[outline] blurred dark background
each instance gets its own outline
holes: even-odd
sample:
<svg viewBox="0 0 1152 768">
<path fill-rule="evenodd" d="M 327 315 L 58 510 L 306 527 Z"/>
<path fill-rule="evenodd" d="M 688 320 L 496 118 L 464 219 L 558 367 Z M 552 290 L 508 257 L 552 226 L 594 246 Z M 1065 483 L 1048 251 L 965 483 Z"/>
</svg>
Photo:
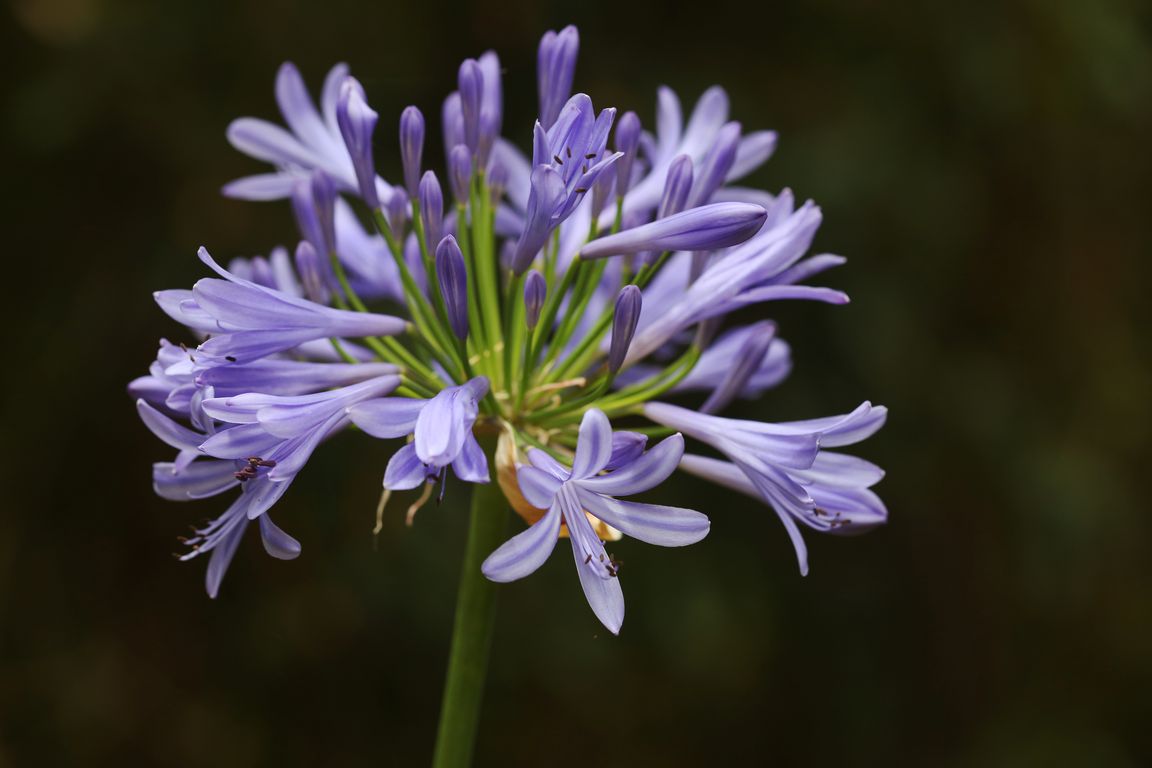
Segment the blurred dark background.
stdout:
<svg viewBox="0 0 1152 768">
<path fill-rule="evenodd" d="M 646 766 L 747 765 L 1131 766 L 1152 762 L 1152 570 L 1147 482 L 1152 383 L 1148 290 L 1152 244 L 1152 9 L 1140 2 L 890 3 L 826 0 L 810 3 L 480 3 L 157 3 L 140 0 L 13 0 L 0 23 L 4 234 L 3 514 L 0 529 L 0 765 L 316 766 L 424 765 L 433 740 L 462 545 L 464 493 L 404 528 L 399 504 L 375 545 L 369 530 L 388 447 L 350 434 L 320 452 L 280 506 L 277 520 L 305 545 L 297 562 L 275 562 L 248 536 L 216 602 L 203 595 L 203 561 L 181 565 L 169 556 L 184 525 L 224 507 L 219 499 L 185 507 L 154 498 L 148 464 L 171 454 L 139 424 L 123 386 L 149 364 L 160 336 L 182 337 L 150 300 L 153 289 L 187 286 L 205 273 L 193 254 L 202 243 L 220 257 L 263 252 L 296 236 L 287 205 L 223 200 L 220 184 L 263 167 L 227 146 L 223 128 L 244 113 L 277 119 L 271 85 L 280 61 L 294 59 L 315 89 L 332 63 L 347 60 L 384 116 L 377 137 L 384 173 L 396 179 L 395 122 L 403 105 L 417 103 L 434 122 L 461 58 L 495 47 L 506 66 L 507 135 L 525 145 L 535 111 L 534 48 L 541 32 L 574 21 L 583 35 L 576 87 L 651 123 L 658 84 L 674 86 L 688 107 L 708 84 L 723 83 L 745 128 L 777 128 L 781 149 L 752 182 L 818 200 L 827 217 L 816 246 L 851 258 L 827 280 L 854 297 L 848 308 L 793 304 L 771 307 L 796 354 L 794 376 L 744 413 L 777 420 L 845 412 L 865 398 L 891 406 L 891 421 L 859 451 L 885 467 L 890 526 L 859 539 L 810 538 L 812 575 L 801 579 L 784 532 L 770 511 L 742 497 L 684 480 L 661 495 L 710 512 L 713 535 L 686 551 L 620 544 L 629 614 L 620 638 L 608 637 L 585 606 L 569 562 L 558 556 L 533 578 L 504 588 L 477 764 Z"/>
</svg>

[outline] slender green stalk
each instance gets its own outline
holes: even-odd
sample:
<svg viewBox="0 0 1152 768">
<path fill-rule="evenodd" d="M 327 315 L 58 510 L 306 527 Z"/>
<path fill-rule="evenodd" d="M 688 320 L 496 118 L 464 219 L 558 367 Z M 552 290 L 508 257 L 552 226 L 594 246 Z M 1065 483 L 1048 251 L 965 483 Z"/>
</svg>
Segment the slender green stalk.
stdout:
<svg viewBox="0 0 1152 768">
<path fill-rule="evenodd" d="M 449 662 L 433 764 L 434 768 L 465 768 L 470 765 L 481 705 L 495 615 L 497 585 L 485 579 L 480 570 L 482 561 L 504 541 L 508 518 L 507 503 L 498 484 L 474 485 L 471 506 L 471 520 L 459 588 Z M 495 467 L 495 436 L 480 438 L 491 468 Z"/>
</svg>

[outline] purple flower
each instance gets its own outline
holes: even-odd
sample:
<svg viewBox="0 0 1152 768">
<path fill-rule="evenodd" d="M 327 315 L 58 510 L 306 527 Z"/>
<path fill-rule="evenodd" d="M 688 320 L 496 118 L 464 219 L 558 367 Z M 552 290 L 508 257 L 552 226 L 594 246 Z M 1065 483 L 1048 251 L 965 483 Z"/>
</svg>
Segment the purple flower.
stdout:
<svg viewBox="0 0 1152 768">
<path fill-rule="evenodd" d="M 383 398 L 364 402 L 347 409 L 351 421 L 372 437 L 387 439 L 413 434 L 414 439 L 394 454 L 385 471 L 384 486 L 390 490 L 403 490 L 416 487 L 427 480 L 439 478 L 446 467 L 451 466 L 458 478 L 467 482 L 486 483 L 490 481 L 487 460 L 471 430 L 478 414 L 479 401 L 488 392 L 489 382 L 485 377 L 477 377 L 462 385 L 446 388 L 429 400 L 409 398 Z"/>
<path fill-rule="evenodd" d="M 180 558 L 184 560 L 212 551 L 205 586 L 213 598 L 249 521 L 258 518 L 265 549 L 276 558 L 291 559 L 299 555 L 300 545 L 271 522 L 266 513 L 282 496 L 320 441 L 347 425 L 346 407 L 363 399 L 387 394 L 399 384 L 399 377 L 391 372 L 359 383 L 316 394 L 287 396 L 247 393 L 229 397 L 209 397 L 192 403 L 192 421 L 204 430 L 197 431 L 178 424 L 140 399 L 137 405 L 142 419 L 154 434 L 181 451 L 174 462 L 153 465 L 153 483 L 158 494 L 167 499 L 186 500 L 210 497 L 242 484 L 242 493 L 226 512 L 184 541 L 193 549 Z M 250 370 L 246 383 L 279 378 L 283 389 L 288 371 L 306 372 L 291 365 L 279 369 L 269 361 L 255 366 L 264 370 L 265 376 Z M 312 377 L 310 387 L 341 380 L 332 373 Z M 236 383 L 235 370 L 247 366 L 239 366 L 222 379 L 225 386 Z M 364 365 L 370 370 L 381 371 L 381 366 Z M 225 423 L 218 429 L 212 420 Z M 216 458 L 193 460 L 206 455 Z M 300 386 L 295 380 L 287 388 Z M 210 384 L 203 392 L 213 392 Z"/>
<path fill-rule="evenodd" d="M 229 397 L 217 397 L 204 400 L 203 411 L 214 419 L 234 426 L 219 430 L 207 438 L 199 447 L 205 454 L 224 459 L 259 457 L 267 462 L 267 477 L 274 482 L 290 482 L 304 465 L 317 445 L 325 438 L 345 427 L 349 422 L 346 409 L 360 402 L 388 394 L 399 385 L 399 376 L 390 374 L 345 387 L 307 395 L 285 396 L 250 393 Z M 251 513 L 258 514 L 264 510 L 256 507 Z"/>
<path fill-rule="evenodd" d="M 608 370 L 612 373 L 616 373 L 623 363 L 640 317 L 642 302 L 641 290 L 636 285 L 627 285 L 620 291 L 615 304 L 610 345 L 608 357 Z"/>
<path fill-rule="evenodd" d="M 327 74 L 321 97 L 321 110 L 317 110 L 296 67 L 289 62 L 281 66 L 276 79 L 276 99 L 289 130 L 264 120 L 247 117 L 234 120 L 227 129 L 227 138 L 236 149 L 254 158 L 273 164 L 277 171 L 238 179 L 226 185 L 223 191 L 227 196 L 255 200 L 272 200 L 290 197 L 296 180 L 310 175 L 313 170 L 320 170 L 332 177 L 343 191 L 356 193 L 360 188 L 351 154 L 340 131 L 337 115 L 341 87 L 348 76 L 348 66 L 339 63 Z M 375 181 L 378 195 L 383 197 L 390 187 L 378 177 Z"/>
<path fill-rule="evenodd" d="M 194 535 L 183 541 L 192 550 L 179 558 L 183 561 L 211 552 L 205 579 L 206 592 L 212 598 L 217 597 L 221 583 L 249 523 L 254 518 L 249 514 L 252 506 L 260 502 L 270 493 L 283 493 L 276 486 L 265 479 L 259 479 L 246 484 L 241 494 L 223 514 L 203 527 L 194 530 Z M 274 524 L 267 514 L 262 514 L 257 517 L 263 545 L 268 554 L 278 559 L 290 560 L 297 557 L 302 549 L 299 542 Z"/>
<path fill-rule="evenodd" d="M 482 86 L 478 131 L 477 161 L 479 167 L 484 168 L 488 166 L 492 149 L 501 131 L 503 115 L 503 99 L 501 77 L 501 66 L 496 52 L 486 51 L 478 60 L 482 78 L 481 82 Z"/>
<path fill-rule="evenodd" d="M 728 122 L 729 104 L 726 92 L 721 87 L 711 87 L 701 96 L 685 126 L 680 102 L 675 92 L 667 88 L 659 88 L 655 138 L 650 145 L 649 157 L 651 168 L 647 174 L 635 184 L 624 200 L 625 212 L 644 212 L 653 210 L 660 200 L 672 161 L 678 156 L 685 155 L 698 167 L 721 138 L 721 132 Z M 769 131 L 760 131 L 743 136 L 736 147 L 734 156 L 723 178 L 725 183 L 739 179 L 762 165 L 771 155 L 776 143 L 776 133 Z"/>
<path fill-rule="evenodd" d="M 467 59 L 459 66 L 458 77 L 458 83 L 464 131 L 464 142 L 475 156 L 479 146 L 480 114 L 483 91 L 483 74 L 479 64 L 475 59 Z"/>
<path fill-rule="evenodd" d="M 735 161 L 740 138 L 741 126 L 736 122 L 730 122 L 723 126 L 718 132 L 712 145 L 703 158 L 697 171 L 692 190 L 687 202 L 688 208 L 709 202 L 712 196 L 724 183 L 728 173 Z"/>
<path fill-rule="evenodd" d="M 279 246 L 272 249 L 268 257 L 256 256 L 249 258 L 237 257 L 229 261 L 227 269 L 238 277 L 296 296 L 302 295 L 302 288 L 292 269 L 292 261 L 286 248 Z"/>
<path fill-rule="evenodd" d="M 714 392 L 721 388 L 734 388 L 735 371 L 750 363 L 755 363 L 755 369 L 734 396 L 749 399 L 757 397 L 766 390 L 779 384 L 791 371 L 790 346 L 775 334 L 775 325 L 770 321 L 762 321 L 751 325 L 733 329 L 722 334 L 706 348 L 693 370 L 670 391 L 675 393 L 704 390 Z M 618 379 L 618 383 L 626 385 L 638 382 L 659 374 L 662 369 L 656 365 L 640 363 L 624 371 Z M 767 347 L 757 359 L 757 351 L 767 340 Z"/>
<path fill-rule="evenodd" d="M 691 158 L 686 155 L 679 155 L 671 162 L 666 179 L 664 191 L 657 213 L 657 218 L 662 219 L 683 211 L 687 204 L 688 197 L 693 185 L 694 168 Z"/>
<path fill-rule="evenodd" d="M 538 50 L 537 76 L 540 105 L 540 122 L 545 129 L 550 128 L 556 120 L 571 91 L 579 45 L 579 36 L 576 27 L 569 25 L 558 33 L 550 30 L 542 37 Z"/>
<path fill-rule="evenodd" d="M 514 273 L 519 275 L 526 271 L 553 231 L 570 216 L 600 175 L 620 157 L 619 152 L 603 157 L 615 113 L 615 109 L 605 109 L 597 115 L 588 96 L 578 93 L 570 99 L 554 125 L 546 131 L 539 122 L 534 131 L 533 164 L 524 230 L 517 244 L 512 266 Z"/>
<path fill-rule="evenodd" d="M 780 299 L 806 299 L 841 304 L 848 302 L 846 294 L 826 288 L 792 284 L 844 261 L 839 256 L 819 255 L 800 263 L 821 221 L 819 209 L 809 203 L 773 224 L 777 211 L 768 212 L 768 222 L 758 234 L 738 247 L 720 253 L 696 280 L 685 290 L 689 265 L 682 261 L 680 273 L 672 269 L 662 270 L 646 293 L 645 313 L 625 364 L 630 364 L 654 352 L 682 330 L 703 320 L 723 315 L 751 304 Z M 777 206 L 790 211 L 790 197 L 782 196 Z M 715 203 L 708 207 L 733 203 Z"/>
<path fill-rule="evenodd" d="M 315 249 L 309 241 L 303 240 L 298 244 L 295 255 L 296 268 L 301 280 L 306 297 L 311 301 L 321 304 L 327 304 L 330 298 L 330 290 L 327 277 L 327 262 L 322 262 Z"/>
<path fill-rule="evenodd" d="M 219 364 L 247 362 L 296 347 L 305 342 L 325 338 L 393 335 L 403 332 L 406 321 L 390 316 L 333 309 L 237 278 L 218 266 L 205 249 L 201 248 L 199 254 L 202 261 L 225 279 L 206 278 L 196 282 L 190 298 L 180 302 L 180 320 L 186 316 L 195 323 L 191 327 L 218 333 L 197 347 L 198 354 Z M 159 295 L 157 299 L 163 308 L 165 304 Z"/>
<path fill-rule="evenodd" d="M 454 334 L 461 340 L 466 339 L 469 331 L 468 308 L 468 291 L 467 276 L 464 259 L 456 240 L 451 234 L 442 239 L 436 249 L 435 260 L 440 292 L 446 308 L 449 322 Z"/>
<path fill-rule="evenodd" d="M 760 229 L 766 218 L 766 211 L 759 206 L 740 203 L 716 203 L 693 208 L 646 224 L 595 240 L 581 249 L 580 255 L 587 259 L 647 251 L 708 250 L 730 246 L 746 241 Z"/>
<path fill-rule="evenodd" d="M 369 107 L 362 87 L 358 81 L 349 76 L 342 84 L 337 109 L 337 121 L 343 140 L 351 158 L 361 197 L 372 210 L 380 207 L 380 201 L 373 158 L 372 139 L 379 115 Z"/>
<path fill-rule="evenodd" d="M 828 531 L 852 524 L 853 519 L 873 525 L 884 520 L 886 514 L 877 497 L 864 491 L 883 477 L 882 469 L 857 457 L 821 450 L 860 442 L 882 428 L 888 410 L 866 402 L 849 414 L 829 418 L 773 424 L 710 416 L 668 404 L 655 402 L 644 405 L 644 414 L 652 420 L 708 444 L 725 454 L 746 479 L 735 483 L 732 472 L 719 467 L 723 462 L 710 463 L 692 459 L 683 468 L 742 491 L 750 487 L 776 511 L 794 543 L 802 574 L 808 574 L 807 549 L 794 521 L 799 521 L 817 530 Z"/>
<path fill-rule="evenodd" d="M 520 466 L 517 475 L 521 491 L 531 505 L 548 511 L 540 520 L 498 548 L 481 565 L 485 577 L 503 583 L 523 578 L 537 570 L 554 550 L 562 524 L 567 526 L 581 585 L 594 614 L 614 634 L 620 630 L 625 612 L 616 563 L 607 553 L 585 512 L 641 541 L 662 546 L 684 546 L 701 540 L 709 531 L 709 520 L 701 513 L 688 509 L 623 501 L 614 497 L 632 495 L 657 486 L 675 470 L 683 453 L 683 440 L 678 434 L 668 438 L 649 451 L 602 475 L 612 458 L 616 444 L 608 418 L 600 411 L 592 409 L 583 418 L 572 468 L 567 468 L 539 449 L 529 449 L 530 465 Z M 635 440 L 625 440 L 622 449 L 631 456 Z"/>
<path fill-rule="evenodd" d="M 448 158 L 449 176 L 453 194 L 458 204 L 465 205 L 469 202 L 469 190 L 472 166 L 471 156 L 467 147 L 463 145 L 456 145 L 450 150 Z"/>
<path fill-rule="evenodd" d="M 313 246 L 318 254 L 325 259 L 336 250 L 335 215 L 334 211 L 337 195 L 335 187 L 330 177 L 320 171 L 315 171 L 309 179 L 297 181 L 292 193 L 292 205 L 301 233 Z"/>
<path fill-rule="evenodd" d="M 384 298 L 403 304 L 405 299 L 397 265 L 389 250 L 386 242 L 381 235 L 367 232 L 348 203 L 338 198 L 335 209 L 335 222 L 337 253 L 349 276 L 353 289 L 364 300 Z"/>
<path fill-rule="evenodd" d="M 705 413 L 714 413 L 726 407 L 736 398 L 743 395 L 754 377 L 760 377 L 769 351 L 775 341 L 775 325 L 769 321 L 763 321 L 750 327 L 750 332 L 743 334 L 743 340 L 739 346 L 731 345 L 735 353 L 725 366 L 719 368 L 720 378 L 712 393 L 699 410 Z M 715 367 L 717 361 L 706 361 Z"/>
<path fill-rule="evenodd" d="M 525 280 L 524 291 L 525 316 L 526 324 L 529 329 L 534 329 L 538 321 L 547 293 L 547 284 L 543 276 L 538 272 L 534 270 L 529 272 Z"/>
<path fill-rule="evenodd" d="M 428 171 L 423 176 L 419 185 L 419 196 L 421 223 L 424 229 L 425 243 L 429 249 L 434 249 L 440 241 L 443 224 L 443 197 L 441 188 L 434 172 Z"/>
<path fill-rule="evenodd" d="M 453 148 L 458 145 L 466 145 L 463 111 L 461 97 L 459 91 L 453 91 L 445 100 L 442 105 L 441 116 L 441 127 L 446 157 Z"/>
<path fill-rule="evenodd" d="M 400 120 L 400 146 L 404 180 L 409 196 L 415 199 L 418 193 L 423 148 L 425 133 L 425 121 L 421 112 L 416 106 L 409 106 L 402 112 Z"/>
</svg>

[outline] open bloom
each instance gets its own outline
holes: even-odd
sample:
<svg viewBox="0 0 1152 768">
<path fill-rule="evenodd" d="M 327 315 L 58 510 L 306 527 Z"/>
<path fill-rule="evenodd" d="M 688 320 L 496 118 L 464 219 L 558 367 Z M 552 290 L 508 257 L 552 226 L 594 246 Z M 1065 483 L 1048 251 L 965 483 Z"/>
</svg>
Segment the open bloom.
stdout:
<svg viewBox="0 0 1152 768">
<path fill-rule="evenodd" d="M 195 284 L 190 297 L 181 298 L 170 315 L 201 330 L 219 332 L 197 348 L 205 358 L 216 360 L 221 364 L 247 362 L 296 347 L 305 342 L 334 337 L 369 337 L 402 333 L 406 322 L 396 317 L 334 309 L 238 278 L 217 265 L 203 247 L 199 258 L 225 279 L 206 278 Z M 161 291 L 156 299 L 164 308 L 171 293 Z"/>
<path fill-rule="evenodd" d="M 576 567 L 585 596 L 597 617 L 612 633 L 618 633 L 624 617 L 624 604 L 616 562 L 608 553 L 584 511 L 635 538 L 660 546 L 685 546 L 706 537 L 710 523 L 705 515 L 690 509 L 623 501 L 617 498 L 647 491 L 664 481 L 677 467 L 683 452 L 683 439 L 675 434 L 645 453 L 633 456 L 602 475 L 613 455 L 613 434 L 607 417 L 599 410 L 589 410 L 581 422 L 576 452 L 570 469 L 536 448 L 529 451 L 530 464 L 519 468 L 518 477 L 523 496 L 534 506 L 549 511 L 527 530 L 515 536 L 486 558 L 481 571 L 490 579 L 504 582 L 522 578 L 536 571 L 554 550 L 562 524 L 567 527 Z"/>
<path fill-rule="evenodd" d="M 751 488 L 776 511 L 794 543 L 802 574 L 808 571 L 807 550 L 795 521 L 819 531 L 832 531 L 850 525 L 857 519 L 870 526 L 884 521 L 887 512 L 873 501 L 873 495 L 860 493 L 884 477 L 879 467 L 858 458 L 821 449 L 853 444 L 873 435 L 886 421 L 887 409 L 866 403 L 844 416 L 774 424 L 716 417 L 660 402 L 646 404 L 644 414 L 654 421 L 679 430 L 721 451 L 745 477 L 745 481 L 733 481 L 733 473 L 716 462 L 693 458 L 686 463 L 684 469 L 741 491 Z"/>
<path fill-rule="evenodd" d="M 239 151 L 278 167 L 275 172 L 255 175 L 236 180 L 225 186 L 224 193 L 232 197 L 255 200 L 271 200 L 289 197 L 296 182 L 316 170 L 322 170 L 348 191 L 359 190 L 353 156 L 341 132 L 338 116 L 341 88 L 348 76 L 348 67 L 341 63 L 331 69 L 324 81 L 319 111 L 310 96 L 297 68 L 287 61 L 278 72 L 275 85 L 276 99 L 288 129 L 258 118 L 245 117 L 234 120 L 227 130 L 228 139 Z M 376 178 L 379 198 L 389 194 L 390 186 Z M 353 110 L 368 108 L 365 104 L 353 106 Z"/>
<path fill-rule="evenodd" d="M 348 414 L 352 421 L 368 434 L 378 438 L 394 438 L 412 434 L 413 440 L 394 454 L 385 471 L 384 486 L 390 490 L 404 490 L 441 477 L 445 468 L 451 466 L 458 478 L 467 482 L 487 483 L 489 479 L 487 460 L 472 432 L 478 413 L 479 401 L 487 393 L 489 385 L 487 378 L 479 377 L 462 385 L 445 389 L 428 401 L 406 398 L 384 398 L 368 401 L 349 407 Z"/>
</svg>

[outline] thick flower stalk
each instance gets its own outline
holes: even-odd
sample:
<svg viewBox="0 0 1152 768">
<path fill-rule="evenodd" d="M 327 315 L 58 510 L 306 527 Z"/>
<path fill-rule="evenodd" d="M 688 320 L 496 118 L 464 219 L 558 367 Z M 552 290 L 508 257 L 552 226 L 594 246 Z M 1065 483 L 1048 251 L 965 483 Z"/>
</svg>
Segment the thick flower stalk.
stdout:
<svg viewBox="0 0 1152 768">
<path fill-rule="evenodd" d="M 214 274 L 191 287 L 154 294 L 162 310 L 189 330 L 185 344 L 163 343 L 147 375 L 129 385 L 144 423 L 178 455 L 152 469 L 157 494 L 179 501 L 236 493 L 225 512 L 187 538 L 185 560 L 211 552 L 206 588 L 214 597 L 249 521 L 257 521 L 265 547 L 275 558 L 295 558 L 301 546 L 269 520 L 270 511 L 324 441 L 355 430 L 348 439 L 392 441 L 392 458 L 381 468 L 384 512 L 391 494 L 416 490 L 408 515 L 452 485 L 479 484 L 457 626 L 477 621 L 492 598 L 475 580 L 511 581 L 533 573 L 563 537 L 570 541 L 580 583 L 595 616 L 615 634 L 625 617 L 620 567 L 604 546 L 625 536 L 660 546 L 686 546 L 706 536 L 711 525 L 703 512 L 621 499 L 651 490 L 678 469 L 760 499 L 778 514 L 807 573 L 808 557 L 799 524 L 820 532 L 851 533 L 886 521 L 886 510 L 871 488 L 883 472 L 861 459 L 825 450 L 862 441 L 882 426 L 886 410 L 865 403 L 845 416 L 772 424 L 716 416 L 737 399 L 756 398 L 788 376 L 791 349 L 769 319 L 741 325 L 732 313 L 783 299 L 845 304 L 843 292 L 806 282 L 844 259 L 809 252 L 822 218 L 815 203 L 730 185 L 758 168 L 776 149 L 776 135 L 730 121 L 728 97 L 718 86 L 705 91 L 686 121 L 676 93 L 661 88 L 654 122 L 646 129 L 636 112 L 594 107 L 588 94 L 572 93 L 580 39 L 572 27 L 544 35 L 538 54 L 539 119 L 510 133 L 531 140 L 526 152 L 503 136 L 501 64 L 492 51 L 460 65 L 456 86 L 440 107 L 444 155 L 436 159 L 421 109 L 410 105 L 387 120 L 343 64 L 329 72 L 317 105 L 293 64 L 282 65 L 274 91 L 285 125 L 243 117 L 227 129 L 234 147 L 272 168 L 225 185 L 224 194 L 249 200 L 288 200 L 299 228 L 293 248 L 221 266 L 202 248 L 200 258 Z M 454 647 L 441 744 L 466 741 L 475 723 L 461 683 L 484 642 Z M 402 176 L 389 184 L 376 171 L 377 150 L 390 143 L 399 154 Z M 528 526 L 507 538 L 484 506 L 513 508 Z M 685 452 L 685 437 L 719 452 L 723 459 Z"/>
</svg>

